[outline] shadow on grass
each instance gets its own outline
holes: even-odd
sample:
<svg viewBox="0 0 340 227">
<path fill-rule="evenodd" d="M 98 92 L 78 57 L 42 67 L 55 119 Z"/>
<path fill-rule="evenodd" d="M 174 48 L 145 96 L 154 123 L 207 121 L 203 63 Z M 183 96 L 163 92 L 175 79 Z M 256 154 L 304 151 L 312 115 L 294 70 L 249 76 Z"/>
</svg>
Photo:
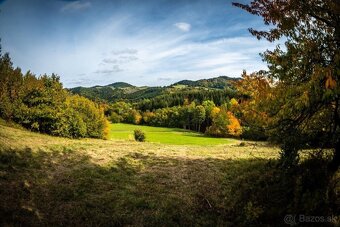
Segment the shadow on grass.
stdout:
<svg viewBox="0 0 340 227">
<path fill-rule="evenodd" d="M 187 134 L 183 134 L 183 136 L 192 137 L 204 138 L 211 139 L 221 140 L 222 141 L 230 139 L 236 139 L 238 138 L 226 137 L 216 137 L 209 135 L 201 133 L 199 133 L 195 132 L 197 133 Z"/>
<path fill-rule="evenodd" d="M 66 225 L 71 226 L 121 226 L 125 225 L 140 226 L 198 226 L 265 225 L 284 225 L 283 219 L 286 214 L 327 215 L 338 213 L 338 199 L 330 196 L 328 183 L 324 181 L 323 161 L 311 163 L 306 162 L 300 172 L 290 179 L 275 168 L 277 161 L 260 159 L 223 160 L 217 159 L 188 159 L 150 156 L 142 153 L 134 152 L 104 166 L 94 163 L 89 156 L 67 149 L 46 152 L 42 150 L 35 152 L 29 149 L 21 150 L 1 150 L 0 155 L 0 209 L 1 225 L 44 226 Z"/>
</svg>

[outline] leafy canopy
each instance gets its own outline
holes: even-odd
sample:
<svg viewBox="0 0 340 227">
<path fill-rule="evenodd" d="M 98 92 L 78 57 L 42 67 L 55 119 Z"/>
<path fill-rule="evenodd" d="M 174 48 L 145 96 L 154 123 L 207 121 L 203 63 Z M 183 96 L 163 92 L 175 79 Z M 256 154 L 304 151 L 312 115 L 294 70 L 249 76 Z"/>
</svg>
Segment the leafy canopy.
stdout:
<svg viewBox="0 0 340 227">
<path fill-rule="evenodd" d="M 340 149 L 340 119 L 339 100 L 340 90 L 339 86 L 340 64 L 340 0 L 326 0 L 254 0 L 249 4 L 234 3 L 232 4 L 262 18 L 266 25 L 270 25 L 270 29 L 266 31 L 261 31 L 254 29 L 249 29 L 251 33 L 259 39 L 264 38 L 271 42 L 278 40 L 285 40 L 285 49 L 278 45 L 274 50 L 264 52 L 263 57 L 268 64 L 269 69 L 266 73 L 267 78 L 274 80 L 275 84 L 274 94 L 276 98 L 267 111 L 274 119 L 273 124 L 277 126 L 272 135 L 276 135 L 275 139 L 282 144 L 285 152 L 297 155 L 296 151 L 305 146 L 312 145 L 334 148 L 335 154 L 331 169 L 337 169 L 340 163 L 339 157 Z"/>
</svg>

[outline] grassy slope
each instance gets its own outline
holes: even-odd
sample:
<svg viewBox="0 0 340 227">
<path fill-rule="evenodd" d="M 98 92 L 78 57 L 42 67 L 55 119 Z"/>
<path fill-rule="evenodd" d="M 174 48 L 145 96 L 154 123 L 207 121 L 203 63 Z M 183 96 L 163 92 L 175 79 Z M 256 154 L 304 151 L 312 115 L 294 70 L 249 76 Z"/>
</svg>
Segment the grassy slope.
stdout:
<svg viewBox="0 0 340 227">
<path fill-rule="evenodd" d="M 234 144 L 238 142 L 237 140 L 233 139 L 229 139 L 208 137 L 203 134 L 181 129 L 176 128 L 172 128 L 154 127 L 137 125 L 125 124 L 111 124 L 110 138 L 114 139 L 118 139 L 133 140 L 133 131 L 136 129 L 140 129 L 146 133 L 146 141 L 160 143 L 164 144 L 185 145 L 202 145 L 207 146 L 223 144 Z"/>
<path fill-rule="evenodd" d="M 73 140 L 48 136 L 0 125 L 0 218 L 0 225 L 17 223 L 27 225 L 158 225 L 172 226 L 177 225 L 227 225 L 231 223 L 242 223 L 246 219 L 259 216 L 264 208 L 248 202 L 259 195 L 242 190 L 250 181 L 259 180 L 270 174 L 265 168 L 278 156 L 278 150 L 270 147 L 251 145 L 240 147 L 233 145 L 197 146 L 182 146 L 153 143 L 139 143 L 131 141 L 113 140 L 107 141 L 92 139 Z M 245 201 L 246 209 L 237 201 Z"/>
</svg>

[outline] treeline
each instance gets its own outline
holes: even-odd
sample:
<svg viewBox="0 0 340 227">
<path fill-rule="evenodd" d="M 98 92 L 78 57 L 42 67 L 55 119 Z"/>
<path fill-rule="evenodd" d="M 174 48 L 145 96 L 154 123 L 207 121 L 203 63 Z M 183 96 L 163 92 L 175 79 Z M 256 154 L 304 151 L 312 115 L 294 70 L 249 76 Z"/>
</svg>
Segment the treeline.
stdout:
<svg viewBox="0 0 340 227">
<path fill-rule="evenodd" d="M 78 94 L 84 97 L 86 97 L 94 101 L 109 100 L 118 98 L 122 98 L 124 94 L 123 90 L 120 89 L 114 90 L 112 88 L 108 87 L 102 87 L 98 89 L 92 88 L 91 88 L 76 87 L 69 90 L 74 94 Z"/>
<path fill-rule="evenodd" d="M 107 121 L 104 115 L 104 109 L 97 104 L 84 97 L 69 94 L 63 87 L 58 76 L 53 74 L 50 76 L 45 75 L 37 77 L 29 71 L 24 75 L 19 67 L 14 69 L 8 53 L 2 55 L 0 50 L 0 117 L 6 120 L 14 121 L 31 130 L 58 136 L 74 138 L 86 137 L 105 138 L 108 132 L 108 126 Z"/>
<path fill-rule="evenodd" d="M 173 127 L 181 128 L 203 132 L 209 135 L 220 137 L 237 137 L 241 135 L 243 131 L 239 119 L 234 115 L 233 111 L 236 110 L 238 103 L 234 98 L 220 106 L 217 106 L 212 100 L 204 100 L 201 105 L 194 102 L 189 102 L 187 98 L 182 105 L 157 109 L 152 111 L 148 110 L 146 111 L 142 111 L 134 108 L 132 104 L 124 102 L 117 102 L 106 107 L 106 112 L 109 120 L 115 123 L 122 122 L 136 124 L 143 124 L 152 126 Z"/>
<path fill-rule="evenodd" d="M 180 106 L 184 105 L 185 100 L 201 105 L 204 101 L 209 100 L 213 101 L 217 105 L 219 106 L 226 102 L 226 99 L 230 99 L 238 96 L 237 95 L 236 91 L 230 88 L 227 88 L 223 90 L 220 89 L 192 88 L 188 89 L 182 89 L 174 92 L 162 94 L 153 98 L 148 99 L 143 99 L 139 101 L 134 102 L 134 107 L 139 110 L 143 111 L 147 111 L 147 110 L 151 111 L 157 109 L 176 106 L 180 105 Z"/>
<path fill-rule="evenodd" d="M 247 76 L 244 72 L 242 80 L 236 80 L 232 83 L 233 89 L 217 90 L 212 89 L 208 90 L 203 89 L 189 90 L 182 92 L 176 92 L 158 96 L 152 99 L 147 99 L 134 103 L 119 101 L 105 106 L 105 113 L 109 120 L 115 123 L 123 122 L 127 123 L 166 127 L 174 127 L 197 131 L 213 136 L 220 137 L 239 137 L 252 140 L 267 140 L 272 131 L 266 129 L 271 122 L 268 113 L 268 108 L 270 108 L 270 102 L 266 97 L 270 94 L 271 86 L 269 81 L 259 76 Z"/>
<path fill-rule="evenodd" d="M 210 88 L 225 89 L 223 88 L 230 87 L 233 83 L 233 82 L 237 81 L 241 78 L 236 78 L 225 76 L 219 76 L 219 77 L 207 79 L 201 79 L 196 81 L 188 80 L 183 80 L 178 82 L 172 85 L 185 85 L 191 87 L 201 87 Z"/>
</svg>

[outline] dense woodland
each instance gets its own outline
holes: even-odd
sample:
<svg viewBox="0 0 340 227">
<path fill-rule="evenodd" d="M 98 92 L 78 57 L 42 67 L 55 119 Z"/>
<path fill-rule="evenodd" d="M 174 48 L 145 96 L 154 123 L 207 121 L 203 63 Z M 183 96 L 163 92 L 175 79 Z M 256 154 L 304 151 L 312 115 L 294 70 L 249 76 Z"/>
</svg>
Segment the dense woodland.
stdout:
<svg viewBox="0 0 340 227">
<path fill-rule="evenodd" d="M 1 55 L 0 51 L 0 117 L 8 121 L 13 121 L 20 124 L 30 130 L 49 134 L 59 136 L 74 138 L 85 137 L 106 138 L 108 124 L 104 114 L 104 109 L 97 104 L 84 97 L 69 94 L 63 87 L 58 76 L 53 74 L 50 76 L 45 75 L 38 77 L 30 72 L 23 74 L 19 68 L 13 68 L 11 60 L 8 53 Z"/>
<path fill-rule="evenodd" d="M 174 127 L 187 129 L 205 133 L 212 136 L 223 137 L 239 137 L 255 139 L 266 139 L 266 135 L 259 128 L 251 127 L 245 121 L 241 127 L 241 118 L 243 115 L 239 106 L 240 101 L 249 99 L 249 96 L 238 91 L 236 86 L 240 78 L 233 78 L 221 76 L 216 78 L 193 81 L 185 80 L 166 87 L 136 87 L 126 83 L 116 83 L 105 86 L 97 86 L 89 88 L 78 87 L 69 90 L 73 93 L 79 94 L 102 103 L 105 108 L 105 114 L 111 122 L 116 123 L 123 122 L 127 123 L 148 125 L 153 126 Z M 101 95 L 108 91 L 109 97 Z"/>
</svg>

